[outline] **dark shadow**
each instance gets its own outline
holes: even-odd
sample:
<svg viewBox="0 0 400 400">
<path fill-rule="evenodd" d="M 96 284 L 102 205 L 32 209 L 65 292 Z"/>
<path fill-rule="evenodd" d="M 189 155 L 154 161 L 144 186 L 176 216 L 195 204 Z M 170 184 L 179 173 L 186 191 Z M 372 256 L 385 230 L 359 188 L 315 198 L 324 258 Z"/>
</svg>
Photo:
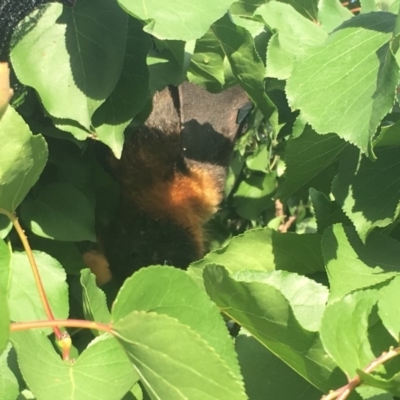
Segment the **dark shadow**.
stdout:
<svg viewBox="0 0 400 400">
<path fill-rule="evenodd" d="M 364 14 L 360 14 L 343 22 L 339 27 L 335 29 L 332 33 L 343 29 L 350 28 L 361 28 L 375 31 L 383 33 L 389 33 L 393 32 L 395 25 L 396 15 L 392 13 L 388 12 L 378 11 L 380 12 L 373 12 Z"/>
<path fill-rule="evenodd" d="M 46 1 L 42 0 L 25 1 L 21 0 L 17 1 L 13 0 L 4 0 L 0 7 L 0 61 L 7 61 L 9 56 L 10 49 L 16 45 L 22 38 L 32 30 L 47 8 Z M 31 13 L 37 7 L 42 6 L 38 12 L 28 18 L 18 26 L 21 21 Z"/>
<path fill-rule="evenodd" d="M 197 161 L 210 163 L 223 166 L 227 166 L 233 146 L 232 141 L 213 129 L 210 123 L 201 124 L 196 120 L 193 119 L 184 123 L 181 135 L 182 146 L 184 151 L 185 157 Z"/>
</svg>

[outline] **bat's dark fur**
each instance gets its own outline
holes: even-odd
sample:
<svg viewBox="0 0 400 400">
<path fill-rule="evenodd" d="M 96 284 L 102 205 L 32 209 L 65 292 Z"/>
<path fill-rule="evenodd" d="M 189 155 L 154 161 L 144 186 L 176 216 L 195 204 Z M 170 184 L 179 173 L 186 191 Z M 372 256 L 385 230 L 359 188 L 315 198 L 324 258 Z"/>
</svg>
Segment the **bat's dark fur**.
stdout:
<svg viewBox="0 0 400 400">
<path fill-rule="evenodd" d="M 236 118 L 238 108 L 248 100 L 243 92 L 235 88 L 225 93 L 225 104 L 223 96 L 210 94 L 192 85 L 185 84 L 186 97 L 195 96 L 197 98 L 186 100 L 186 104 L 197 99 L 197 112 L 188 107 L 185 115 L 185 95 L 180 87 L 180 109 L 173 93 L 167 89 L 155 95 L 153 102 L 153 111 L 145 124 L 135 132 L 129 141 L 125 143 L 121 159 L 110 158 L 109 162 L 114 173 L 121 185 L 121 198 L 120 207 L 116 216 L 103 239 L 104 251 L 113 276 L 117 280 L 123 280 L 141 267 L 154 264 L 169 264 L 182 268 L 203 255 L 206 247 L 203 231 L 204 223 L 215 213 L 222 198 L 225 170 L 234 138 L 238 129 Z M 210 104 L 214 96 L 219 96 L 217 104 Z M 206 116 L 215 114 L 215 122 Z M 198 97 L 199 90 L 203 97 Z"/>
</svg>

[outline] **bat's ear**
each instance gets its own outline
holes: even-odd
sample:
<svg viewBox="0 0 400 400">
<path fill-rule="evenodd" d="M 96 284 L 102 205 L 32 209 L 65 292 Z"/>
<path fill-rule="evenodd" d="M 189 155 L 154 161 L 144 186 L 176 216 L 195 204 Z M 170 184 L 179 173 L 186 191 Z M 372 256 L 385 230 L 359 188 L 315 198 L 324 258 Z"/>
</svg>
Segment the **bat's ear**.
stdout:
<svg viewBox="0 0 400 400">
<path fill-rule="evenodd" d="M 144 125 L 151 129 L 156 129 L 166 134 L 179 134 L 181 124 L 179 114 L 179 105 L 178 90 L 173 87 L 168 87 L 163 90 L 154 94 L 153 99 L 153 104 L 151 112 Z"/>
<path fill-rule="evenodd" d="M 237 119 L 239 109 L 249 102 L 248 97 L 241 87 L 236 86 L 217 94 L 210 93 L 199 87 L 188 82 L 184 82 L 179 88 L 180 113 L 182 129 L 182 143 L 185 150 L 185 156 L 190 159 L 222 165 L 226 165 L 232 148 L 232 144 L 238 132 L 239 126 Z"/>
</svg>

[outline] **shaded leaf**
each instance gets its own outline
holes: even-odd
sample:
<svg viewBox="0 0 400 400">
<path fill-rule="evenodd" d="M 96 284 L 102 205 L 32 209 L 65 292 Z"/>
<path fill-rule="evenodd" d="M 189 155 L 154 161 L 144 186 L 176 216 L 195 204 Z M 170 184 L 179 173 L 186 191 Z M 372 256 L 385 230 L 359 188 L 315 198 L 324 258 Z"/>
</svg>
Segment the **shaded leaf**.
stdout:
<svg viewBox="0 0 400 400">
<path fill-rule="evenodd" d="M 8 235 L 12 228 L 12 224 L 8 217 L 6 215 L 2 214 L 0 214 L 0 239 L 3 239 Z"/>
<path fill-rule="evenodd" d="M 304 131 L 299 137 L 290 139 L 287 144 L 285 155 L 286 168 L 284 176 L 284 181 L 279 187 L 277 196 L 284 200 L 288 198 L 304 186 L 309 187 L 310 183 L 318 176 L 324 173 L 326 169 L 335 162 L 342 151 L 346 148 L 347 144 L 335 135 L 319 135 L 308 126 L 307 126 Z"/>
<path fill-rule="evenodd" d="M 391 393 L 395 396 L 400 396 L 400 373 L 395 374 L 395 375 L 388 379 L 385 379 L 377 375 L 368 374 L 361 370 L 357 371 L 361 378 L 362 382 L 374 387 L 383 389 L 387 392 Z"/>
<path fill-rule="evenodd" d="M 43 237 L 64 241 L 80 241 L 87 240 L 96 241 L 95 229 L 94 206 L 82 192 L 70 184 L 59 182 L 47 185 L 40 190 L 37 198 L 25 201 L 21 207 L 21 217 L 30 230 L 36 234 Z"/>
<path fill-rule="evenodd" d="M 268 282 L 268 275 L 261 272 L 251 272 L 249 278 L 242 282 L 240 274 L 237 278 L 230 277 L 228 273 L 222 266 L 207 266 L 204 272 L 204 280 L 207 292 L 225 314 L 236 321 L 272 352 L 307 380 L 324 392 L 331 387 L 340 386 L 343 377 L 333 372 L 336 366 L 326 355 L 322 348 L 317 334 L 309 331 L 302 327 L 296 318 L 290 302 L 278 288 Z M 325 302 L 324 298 L 319 298 L 320 306 L 324 306 Z M 296 312 L 300 312 L 299 308 Z"/>
<path fill-rule="evenodd" d="M 267 174 L 257 173 L 252 174 L 247 178 L 240 182 L 233 196 L 234 198 L 234 205 L 239 215 L 243 218 L 251 220 L 256 220 L 262 212 L 271 207 L 272 203 L 271 199 L 271 195 L 274 191 L 277 185 L 275 172 L 271 172 Z"/>
<path fill-rule="evenodd" d="M 83 309 L 86 319 L 106 324 L 110 322 L 111 316 L 107 306 L 107 300 L 105 294 L 101 289 L 97 287 L 96 282 L 96 278 L 94 274 L 88 269 L 81 270 L 81 276 L 80 281 L 82 286 L 83 292 L 82 296 L 83 298 Z"/>
<path fill-rule="evenodd" d="M 391 147 L 400 146 L 400 137 L 399 133 L 400 127 L 400 121 L 398 121 L 388 126 L 382 126 L 380 131 L 378 135 L 374 139 L 373 143 L 374 147 L 387 147 L 385 146 Z"/>
<path fill-rule="evenodd" d="M 323 312 L 328 298 L 328 290 L 325 286 L 321 285 L 310 279 L 285 271 L 256 272 L 250 271 L 244 271 L 233 274 L 233 278 L 241 282 L 260 282 L 274 287 L 280 291 L 289 302 L 294 315 L 296 319 L 301 325 L 305 329 L 312 332 L 318 332 Z"/>
<path fill-rule="evenodd" d="M 372 161 L 364 156 L 358 155 L 355 149 L 350 149 L 343 154 L 340 161 L 339 172 L 333 183 L 332 190 L 336 200 L 340 205 L 347 216 L 353 223 L 363 242 L 374 227 L 385 227 L 392 223 L 398 216 L 400 211 L 400 195 L 397 184 L 400 174 L 400 166 L 398 162 L 400 151 L 399 147 L 380 149 L 376 151 L 377 161 Z"/>
<path fill-rule="evenodd" d="M 224 61 L 225 55 L 217 39 L 211 30 L 208 30 L 204 36 L 196 41 L 196 45 L 193 53 L 191 59 L 187 74 L 189 81 L 202 87 L 212 92 L 217 92 L 221 91 L 225 82 L 223 63 Z"/>
<path fill-rule="evenodd" d="M 114 90 L 104 103 L 98 108 L 93 116 L 93 124 L 96 130 L 97 138 L 110 147 L 116 157 L 120 158 L 124 141 L 124 130 L 130 122 L 142 109 L 146 103 L 148 95 L 149 72 L 146 62 L 147 55 L 152 45 L 151 37 L 143 31 L 142 23 L 133 18 L 129 18 L 128 23 L 127 42 L 126 46 L 124 63 L 120 78 Z"/>
<path fill-rule="evenodd" d="M 263 400 L 267 399 L 280 400 L 321 400 L 322 393 L 296 373 L 276 356 L 265 348 L 255 339 L 249 335 L 242 333 L 236 338 L 235 345 L 244 379 L 247 394 L 251 400 Z M 290 385 L 284 383 L 290 381 Z"/>
<path fill-rule="evenodd" d="M 322 242 L 322 248 L 330 285 L 330 301 L 332 302 L 357 289 L 366 288 L 388 281 L 397 275 L 399 269 L 398 262 L 398 258 L 400 255 L 400 246 L 398 242 L 384 235 L 376 234 L 370 237 L 366 245 L 362 243 L 356 234 L 353 229 L 337 224 L 326 229 L 323 235 Z"/>
<path fill-rule="evenodd" d="M 35 22 L 16 44 L 11 53 L 12 64 L 19 80 L 24 84 L 36 89 L 44 106 L 50 115 L 59 119 L 69 119 L 78 123 L 84 128 L 90 130 L 92 114 L 111 93 L 116 85 L 121 73 L 126 43 L 127 16 L 116 3 L 105 0 L 81 0 L 72 8 L 53 3 L 42 7 L 32 17 Z M 20 29 L 25 29 L 23 23 Z"/>
<path fill-rule="evenodd" d="M 290 4 L 291 5 L 300 13 L 307 18 L 311 19 L 315 21 L 317 20 L 318 12 L 318 0 L 280 0 L 281 2 Z"/>
<path fill-rule="evenodd" d="M 253 39 L 250 33 L 245 29 L 234 24 L 227 14 L 218 21 L 213 24 L 212 29 L 227 57 L 231 66 L 234 75 L 250 98 L 261 111 L 267 120 L 269 119 L 275 111 L 275 106 L 266 94 L 264 88 L 264 74 L 265 68 L 255 48 Z"/>
<path fill-rule="evenodd" d="M 313 207 L 314 212 L 317 222 L 318 232 L 322 234 L 326 228 L 332 225 L 338 223 L 342 223 L 343 225 L 352 226 L 350 221 L 343 212 L 339 205 L 334 201 L 329 200 L 324 193 L 322 193 L 312 188 L 310 188 L 309 192 Z"/>
<path fill-rule="evenodd" d="M 66 242 L 47 239 L 34 235 L 28 239 L 32 248 L 43 252 L 48 254 L 57 260 L 63 267 L 67 274 L 72 275 L 79 275 L 81 270 L 86 267 L 81 253 L 78 248 L 77 244 L 70 242 Z"/>
<path fill-rule="evenodd" d="M 138 373 L 151 399 L 188 399 L 195 400 L 228 399 L 243 400 L 247 398 L 244 392 L 243 383 L 217 354 L 195 331 L 171 317 L 154 313 L 134 311 L 114 323 L 114 329 L 120 343 L 124 348 Z"/>
<path fill-rule="evenodd" d="M 36 182 L 40 175 L 46 163 L 48 154 L 46 142 L 41 135 L 32 135 L 27 124 L 12 107 L 8 107 L 6 112 L 0 122 L 0 140 L 2 144 L 0 147 L 0 157 L 1 161 L 0 172 L 0 207 L 10 212 L 14 212 L 17 207 L 22 201 L 30 189 Z"/>
</svg>

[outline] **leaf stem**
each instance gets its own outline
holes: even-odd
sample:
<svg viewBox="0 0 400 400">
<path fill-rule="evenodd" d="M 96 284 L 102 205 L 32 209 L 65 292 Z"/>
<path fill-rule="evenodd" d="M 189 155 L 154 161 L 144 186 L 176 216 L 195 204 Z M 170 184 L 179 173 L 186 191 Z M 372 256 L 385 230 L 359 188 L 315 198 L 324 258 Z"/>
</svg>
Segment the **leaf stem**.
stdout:
<svg viewBox="0 0 400 400">
<path fill-rule="evenodd" d="M 42 303 L 47 317 L 50 321 L 56 320 L 54 316 L 47 298 L 37 265 L 27 238 L 23 229 L 22 228 L 16 215 L 4 209 L 0 208 L 0 213 L 5 214 L 11 221 L 14 227 L 17 232 L 19 237 L 26 252 L 32 271 L 39 294 Z M 54 325 L 53 328 L 54 333 L 58 341 L 62 338 L 62 333 L 59 327 L 61 325 Z"/>
<path fill-rule="evenodd" d="M 331 391 L 329 394 L 322 397 L 321 400 L 346 400 L 352 391 L 361 383 L 361 379 L 359 375 L 357 375 L 352 379 L 344 386 L 334 391 Z M 366 373 L 369 373 L 376 369 L 379 366 L 383 364 L 389 360 L 399 355 L 400 355 L 400 347 L 388 349 L 390 350 L 385 352 L 380 356 L 374 360 L 366 367 L 362 371 Z"/>
<path fill-rule="evenodd" d="M 27 330 L 32 329 L 36 329 L 48 327 L 52 327 L 52 328 L 61 326 L 65 327 L 78 328 L 91 329 L 95 330 L 104 331 L 113 334 L 112 325 L 100 323 L 93 321 L 70 319 L 63 320 L 63 319 L 54 320 L 41 320 L 25 322 L 12 323 L 10 326 L 10 331 L 14 332 Z"/>
</svg>

